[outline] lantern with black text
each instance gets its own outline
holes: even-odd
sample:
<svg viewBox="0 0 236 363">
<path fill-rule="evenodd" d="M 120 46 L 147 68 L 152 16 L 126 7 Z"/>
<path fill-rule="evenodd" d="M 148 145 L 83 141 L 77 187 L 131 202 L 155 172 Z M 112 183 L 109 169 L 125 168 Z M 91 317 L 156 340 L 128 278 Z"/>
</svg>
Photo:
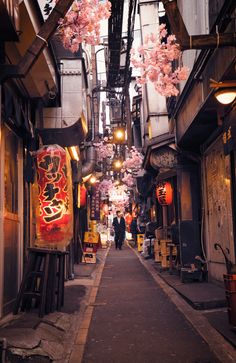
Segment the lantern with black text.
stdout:
<svg viewBox="0 0 236 363">
<path fill-rule="evenodd" d="M 70 165 L 67 156 L 66 151 L 58 145 L 49 145 L 41 148 L 36 154 L 37 164 L 38 201 L 37 216 L 37 237 L 36 244 L 39 246 L 51 247 L 52 248 L 64 247 L 70 243 L 73 231 L 72 197 L 71 176 Z"/>
<path fill-rule="evenodd" d="M 156 196 L 158 200 L 158 202 L 162 205 L 169 205 L 172 203 L 173 199 L 173 190 L 171 184 L 168 182 L 161 182 L 157 185 L 156 192 Z"/>
</svg>

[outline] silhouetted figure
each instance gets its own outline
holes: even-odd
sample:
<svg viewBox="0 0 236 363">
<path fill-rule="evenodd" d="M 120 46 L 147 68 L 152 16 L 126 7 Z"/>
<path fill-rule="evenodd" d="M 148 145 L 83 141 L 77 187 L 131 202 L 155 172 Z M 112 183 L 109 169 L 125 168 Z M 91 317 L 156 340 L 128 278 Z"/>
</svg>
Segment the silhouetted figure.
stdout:
<svg viewBox="0 0 236 363">
<path fill-rule="evenodd" d="M 139 232 L 137 222 L 137 218 L 133 218 L 130 226 L 130 231 L 132 235 L 132 237 L 135 243 L 135 247 L 137 244 L 137 235 Z"/>
</svg>

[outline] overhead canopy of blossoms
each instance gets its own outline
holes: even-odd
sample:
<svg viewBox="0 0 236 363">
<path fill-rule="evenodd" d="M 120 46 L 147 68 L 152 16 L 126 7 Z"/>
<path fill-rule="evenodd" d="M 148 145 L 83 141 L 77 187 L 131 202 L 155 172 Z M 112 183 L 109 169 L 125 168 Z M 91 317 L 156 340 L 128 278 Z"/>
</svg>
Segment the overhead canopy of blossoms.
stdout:
<svg viewBox="0 0 236 363">
<path fill-rule="evenodd" d="M 98 161 L 102 161 L 104 159 L 109 158 L 113 158 L 114 154 L 113 144 L 107 143 L 103 141 L 102 141 L 98 143 L 94 143 L 95 148 L 96 146 L 97 153 L 97 157 Z"/>
<path fill-rule="evenodd" d="M 72 52 L 78 51 L 79 45 L 83 42 L 91 45 L 95 45 L 99 44 L 100 40 L 100 21 L 104 19 L 108 19 L 110 16 L 111 5 L 110 1 L 88 0 L 74 0 L 72 6 L 63 19 L 60 19 L 58 29 L 58 33 L 60 37 L 64 47 Z M 55 0 L 56 2 L 59 0 Z"/>
<path fill-rule="evenodd" d="M 99 183 L 99 184 L 98 188 L 101 193 L 102 197 L 104 197 L 108 194 L 109 190 L 111 190 L 113 187 L 113 182 L 111 180 L 105 179 L 103 180 Z"/>
<path fill-rule="evenodd" d="M 143 161 L 143 155 L 133 146 L 130 150 L 130 155 L 123 163 L 122 167 L 122 171 L 133 172 L 137 171 L 141 168 Z"/>
<path fill-rule="evenodd" d="M 116 209 L 123 209 L 129 205 L 129 197 L 127 193 L 127 186 L 123 184 L 121 185 L 116 186 L 114 182 L 113 184 L 113 186 L 109 191 L 109 199 L 112 203 L 112 207 Z"/>
<path fill-rule="evenodd" d="M 137 80 L 138 83 L 143 84 L 151 81 L 154 85 L 157 92 L 166 97 L 177 96 L 180 91 L 175 87 L 179 82 L 188 78 L 188 68 L 184 66 L 180 66 L 175 70 L 173 70 L 173 61 L 180 59 L 182 53 L 179 44 L 177 44 L 175 35 L 171 35 L 167 36 L 166 24 L 162 24 L 159 26 L 159 30 L 156 35 L 152 33 L 146 36 L 144 43 L 144 45 L 138 48 L 137 53 L 133 48 L 131 51 L 131 62 L 134 67 L 141 69 L 141 76 Z M 164 42 L 164 37 L 167 40 Z"/>
<path fill-rule="evenodd" d="M 133 176 L 131 175 L 133 174 L 125 173 L 123 179 L 122 177 L 122 182 L 126 184 L 129 187 L 133 187 L 134 185 L 135 180 Z"/>
</svg>

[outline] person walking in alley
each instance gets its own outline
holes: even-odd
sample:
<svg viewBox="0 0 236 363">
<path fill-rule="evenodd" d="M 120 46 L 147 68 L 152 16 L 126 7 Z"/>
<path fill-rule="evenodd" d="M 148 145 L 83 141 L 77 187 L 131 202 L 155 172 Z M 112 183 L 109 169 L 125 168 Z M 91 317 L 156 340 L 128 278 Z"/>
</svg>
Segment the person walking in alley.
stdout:
<svg viewBox="0 0 236 363">
<path fill-rule="evenodd" d="M 122 245 L 125 238 L 125 231 L 126 229 L 125 220 L 120 211 L 118 211 L 116 212 L 116 216 L 113 220 L 113 224 L 115 235 L 115 245 L 116 249 L 122 249 Z"/>
<path fill-rule="evenodd" d="M 139 232 L 137 223 L 137 219 L 135 216 L 132 220 L 130 227 L 130 231 L 132 235 L 132 237 L 135 243 L 135 247 L 137 244 L 137 235 Z"/>
</svg>

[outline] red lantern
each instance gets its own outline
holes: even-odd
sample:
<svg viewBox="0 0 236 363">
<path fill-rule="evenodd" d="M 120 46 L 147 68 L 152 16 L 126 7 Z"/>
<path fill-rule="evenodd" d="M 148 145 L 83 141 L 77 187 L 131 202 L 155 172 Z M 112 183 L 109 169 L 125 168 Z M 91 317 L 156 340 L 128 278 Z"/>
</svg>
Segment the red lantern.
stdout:
<svg viewBox="0 0 236 363">
<path fill-rule="evenodd" d="M 78 208 L 86 206 L 87 196 L 87 190 L 84 185 L 79 185 L 79 203 L 78 207 L 80 207 Z"/>
<path fill-rule="evenodd" d="M 59 247 L 57 246 L 64 247 L 69 243 L 72 236 L 73 228 L 72 202 L 71 185 L 71 176 L 69 166 L 66 155 L 66 151 L 58 145 L 50 145 L 42 147 L 37 153 L 37 171 L 38 193 L 39 204 L 37 210 L 37 237 L 36 244 L 40 246 Z"/>
<path fill-rule="evenodd" d="M 102 209 L 105 216 L 108 216 L 109 212 L 109 208 L 107 204 L 103 204 L 103 205 Z"/>
<path fill-rule="evenodd" d="M 132 215 L 129 213 L 127 213 L 125 217 L 125 219 L 126 225 L 130 225 L 132 221 Z"/>
<path fill-rule="evenodd" d="M 171 184 L 168 182 L 161 182 L 157 185 L 156 192 L 156 196 L 158 200 L 158 202 L 162 205 L 169 205 L 172 203 L 173 199 L 173 190 Z"/>
</svg>

